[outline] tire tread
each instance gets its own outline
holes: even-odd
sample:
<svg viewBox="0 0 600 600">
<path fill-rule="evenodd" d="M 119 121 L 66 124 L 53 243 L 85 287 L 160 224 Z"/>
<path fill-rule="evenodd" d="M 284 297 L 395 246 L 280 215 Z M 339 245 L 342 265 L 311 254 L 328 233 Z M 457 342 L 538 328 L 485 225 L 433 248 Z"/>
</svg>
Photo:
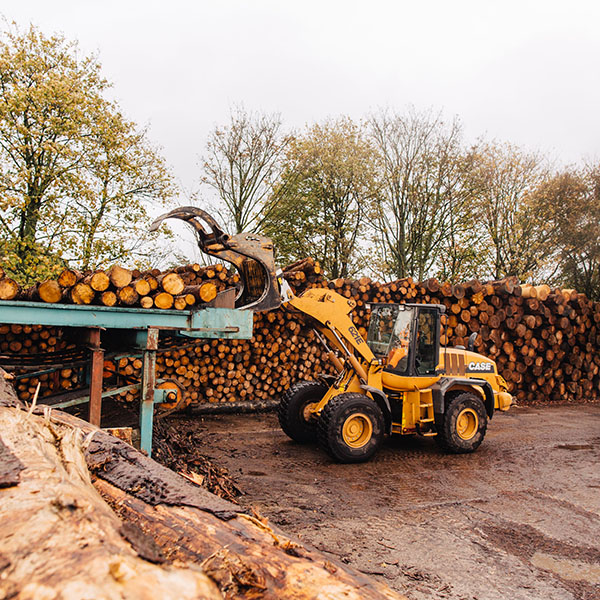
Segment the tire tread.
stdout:
<svg viewBox="0 0 600 600">
<path fill-rule="evenodd" d="M 279 423 L 281 428 L 287 436 L 296 441 L 301 442 L 314 441 L 316 438 L 316 432 L 312 439 L 300 439 L 298 433 L 290 422 L 290 404 L 299 393 L 313 389 L 318 390 L 321 394 L 321 398 L 328 389 L 326 385 L 316 381 L 301 380 L 291 385 L 281 397 L 277 412 Z"/>
</svg>

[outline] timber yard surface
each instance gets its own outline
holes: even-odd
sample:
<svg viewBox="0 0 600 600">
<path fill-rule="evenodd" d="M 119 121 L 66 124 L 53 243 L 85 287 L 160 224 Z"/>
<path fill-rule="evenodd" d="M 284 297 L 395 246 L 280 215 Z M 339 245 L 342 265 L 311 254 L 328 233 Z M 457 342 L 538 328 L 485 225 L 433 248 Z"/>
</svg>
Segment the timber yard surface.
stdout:
<svg viewBox="0 0 600 600">
<path fill-rule="evenodd" d="M 175 415 L 168 418 L 171 425 L 194 436 L 201 452 L 229 471 L 245 494 L 239 499 L 243 507 L 252 507 L 284 530 L 338 560 L 382 580 L 411 599 L 494 600 L 597 600 L 600 596 L 600 404 L 571 405 L 512 408 L 508 414 L 495 414 L 484 442 L 476 454 L 459 456 L 442 454 L 431 439 L 413 438 L 388 439 L 382 450 L 370 463 L 355 465 L 336 465 L 318 447 L 293 443 L 280 431 L 275 414 L 229 415 L 194 417 Z"/>
</svg>

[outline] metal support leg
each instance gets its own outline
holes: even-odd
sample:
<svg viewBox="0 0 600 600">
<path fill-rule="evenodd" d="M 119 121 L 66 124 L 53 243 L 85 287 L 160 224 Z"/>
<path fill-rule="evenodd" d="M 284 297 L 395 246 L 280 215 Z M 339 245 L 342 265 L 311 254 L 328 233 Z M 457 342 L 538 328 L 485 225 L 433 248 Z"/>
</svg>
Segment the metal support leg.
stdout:
<svg viewBox="0 0 600 600">
<path fill-rule="evenodd" d="M 155 372 L 156 370 L 156 352 L 158 345 L 158 329 L 153 328 L 149 328 L 147 332 L 146 348 L 143 352 L 143 365 L 141 389 L 140 424 L 141 447 L 150 457 L 152 449 L 152 435 L 154 404 L 154 391 L 156 380 Z"/>
<path fill-rule="evenodd" d="M 101 332 L 100 328 L 91 328 L 89 332 L 89 342 L 92 353 L 91 365 L 90 384 L 89 418 L 89 422 L 93 425 L 100 427 L 101 423 L 102 397 L 103 374 L 104 362 L 104 351 L 101 347 Z"/>
</svg>

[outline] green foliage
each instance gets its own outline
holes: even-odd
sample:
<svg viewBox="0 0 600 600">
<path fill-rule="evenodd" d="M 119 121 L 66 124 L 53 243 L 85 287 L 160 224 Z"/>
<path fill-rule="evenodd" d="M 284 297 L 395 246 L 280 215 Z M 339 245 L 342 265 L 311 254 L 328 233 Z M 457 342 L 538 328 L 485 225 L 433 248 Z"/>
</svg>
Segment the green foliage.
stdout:
<svg viewBox="0 0 600 600">
<path fill-rule="evenodd" d="M 170 178 L 163 161 L 147 142 L 146 133 L 137 131 L 134 125 L 123 118 L 117 106 L 104 98 L 109 83 L 100 75 L 100 66 L 95 57 L 79 58 L 76 44 L 60 36 L 46 37 L 33 26 L 25 32 L 11 30 L 3 32 L 0 44 L 0 231 L 5 262 L 10 273 L 25 283 L 51 275 L 67 261 L 81 268 L 91 268 L 147 252 L 139 238 L 148 221 L 146 200 L 164 202 L 171 192 Z"/>
<path fill-rule="evenodd" d="M 373 148 L 365 138 L 362 128 L 347 117 L 311 126 L 306 133 L 293 141 L 288 152 L 284 170 L 280 182 L 265 209 L 268 216 L 262 230 L 273 239 L 282 262 L 288 262 L 310 255 L 319 260 L 326 274 L 332 278 L 353 276 L 364 266 L 360 256 L 359 240 L 365 226 L 365 217 L 376 195 Z"/>
<path fill-rule="evenodd" d="M 546 278 L 565 288 L 574 288 L 595 300 L 600 300 L 600 164 L 579 170 L 569 170 L 556 174 L 537 189 L 533 198 L 534 208 L 544 223 L 545 233 L 552 251 L 551 256 L 554 273 L 546 273 Z"/>
</svg>

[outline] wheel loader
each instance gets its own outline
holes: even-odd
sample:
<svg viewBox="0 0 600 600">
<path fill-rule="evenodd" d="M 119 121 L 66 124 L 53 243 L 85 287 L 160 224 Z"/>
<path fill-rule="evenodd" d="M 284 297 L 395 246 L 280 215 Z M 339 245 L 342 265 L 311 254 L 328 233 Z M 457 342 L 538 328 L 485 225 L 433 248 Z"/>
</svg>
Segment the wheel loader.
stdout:
<svg viewBox="0 0 600 600">
<path fill-rule="evenodd" d="M 336 376 L 322 376 L 313 382 L 301 381 L 291 386 L 281 399 L 278 412 L 280 426 L 289 437 L 299 442 L 317 441 L 337 461 L 347 463 L 366 461 L 376 453 L 386 435 L 420 435 L 434 438 L 444 450 L 454 453 L 474 452 L 484 439 L 488 422 L 496 410 L 508 410 L 513 400 L 493 361 L 473 351 L 474 337 L 469 338 L 469 349 L 442 347 L 440 343 L 444 306 L 428 304 L 372 304 L 367 339 L 363 339 L 350 316 L 356 302 L 327 289 L 309 289 L 299 296 L 294 296 L 282 280 L 285 295 L 284 306 L 307 316 L 337 372 Z"/>
<path fill-rule="evenodd" d="M 495 410 L 507 411 L 512 403 L 512 397 L 494 362 L 473 350 L 475 338 L 469 338 L 469 346 L 449 348 L 441 345 L 443 305 L 425 304 L 372 304 L 370 323 L 365 341 L 350 316 L 357 303 L 329 289 L 309 289 L 297 297 L 274 265 L 273 248 L 270 239 L 254 234 L 227 235 L 208 214 L 196 207 L 182 207 L 158 218 L 152 226 L 155 230 L 165 218 L 179 218 L 190 224 L 196 232 L 201 250 L 231 263 L 239 270 L 241 276 L 235 304 L 238 308 L 264 311 L 279 307 L 301 314 L 314 329 L 337 375 L 315 375 L 315 381 L 298 381 L 285 392 L 279 404 L 278 417 L 282 430 L 292 439 L 300 443 L 317 441 L 338 462 L 355 463 L 369 460 L 379 449 L 386 435 L 418 435 L 432 438 L 446 451 L 453 453 L 471 453 L 481 445 Z M 198 219 L 204 220 L 212 231 L 206 231 Z"/>
</svg>

